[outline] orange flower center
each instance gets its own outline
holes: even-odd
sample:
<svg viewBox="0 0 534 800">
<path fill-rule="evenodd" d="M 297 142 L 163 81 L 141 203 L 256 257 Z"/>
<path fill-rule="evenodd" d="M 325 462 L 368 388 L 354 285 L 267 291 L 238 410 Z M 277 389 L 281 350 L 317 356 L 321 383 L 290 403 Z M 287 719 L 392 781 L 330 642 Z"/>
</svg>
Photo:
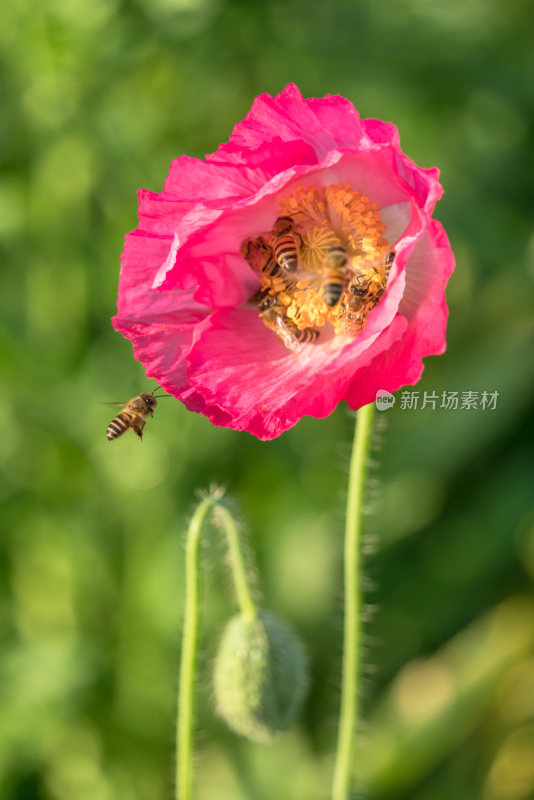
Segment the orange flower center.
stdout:
<svg viewBox="0 0 534 800">
<path fill-rule="evenodd" d="M 382 234 L 384 228 L 377 203 L 371 203 L 361 192 L 353 190 L 347 185 L 333 185 L 322 188 L 299 188 L 279 201 L 280 212 L 270 232 L 262 236 L 244 241 L 241 252 L 259 278 L 261 288 L 252 299 L 258 306 L 261 318 L 283 341 L 288 348 L 298 350 L 302 344 L 319 340 L 329 334 L 354 336 L 365 327 L 368 314 L 379 301 L 385 289 L 394 254 Z"/>
</svg>

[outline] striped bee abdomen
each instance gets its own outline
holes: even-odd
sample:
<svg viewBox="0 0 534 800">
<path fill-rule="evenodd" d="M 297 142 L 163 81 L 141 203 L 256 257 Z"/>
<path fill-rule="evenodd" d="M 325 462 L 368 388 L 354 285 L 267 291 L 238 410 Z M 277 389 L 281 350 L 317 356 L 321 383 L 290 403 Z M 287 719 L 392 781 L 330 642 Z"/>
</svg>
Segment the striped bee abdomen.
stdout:
<svg viewBox="0 0 534 800">
<path fill-rule="evenodd" d="M 106 433 L 107 439 L 110 440 L 117 438 L 130 428 L 132 421 L 132 416 L 123 409 L 109 424 Z"/>
<path fill-rule="evenodd" d="M 273 249 L 275 257 L 278 263 L 286 273 L 294 273 L 298 266 L 298 250 L 297 241 L 294 235 L 290 233 L 283 236 L 277 237 L 273 240 Z"/>
<path fill-rule="evenodd" d="M 278 291 L 283 291 L 294 285 L 293 278 L 286 273 L 295 270 L 283 270 L 275 257 L 270 257 L 263 267 L 262 272 L 269 280 L 271 287 Z"/>
<path fill-rule="evenodd" d="M 309 327 L 302 330 L 297 330 L 295 333 L 295 338 L 302 344 L 315 342 L 319 335 L 319 330 Z"/>
<path fill-rule="evenodd" d="M 277 218 L 273 226 L 272 233 L 272 247 L 276 260 L 285 272 L 289 274 L 296 272 L 298 264 L 299 249 L 302 243 L 302 239 L 299 233 L 294 230 L 296 224 L 291 216 L 282 216 Z"/>
<path fill-rule="evenodd" d="M 326 303 L 329 307 L 334 307 L 339 301 L 346 287 L 346 278 L 345 269 L 348 259 L 346 249 L 340 246 L 334 246 L 328 249 L 325 259 L 323 269 L 323 282 L 322 286 L 324 299 Z"/>
<path fill-rule="evenodd" d="M 344 277 L 334 273 L 333 274 L 326 276 L 323 286 L 323 294 L 326 304 L 330 307 L 335 306 L 339 301 L 344 290 Z"/>
</svg>

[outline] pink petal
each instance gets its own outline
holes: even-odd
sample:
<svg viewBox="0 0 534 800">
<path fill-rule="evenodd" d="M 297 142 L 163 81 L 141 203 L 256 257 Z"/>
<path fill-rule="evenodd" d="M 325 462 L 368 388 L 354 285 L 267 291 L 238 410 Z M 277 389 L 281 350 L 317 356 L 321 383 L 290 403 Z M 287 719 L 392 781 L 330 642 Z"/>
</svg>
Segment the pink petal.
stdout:
<svg viewBox="0 0 534 800">
<path fill-rule="evenodd" d="M 294 424 L 304 414 L 324 416 L 331 412 L 341 399 L 352 378 L 356 365 L 369 363 L 380 351 L 401 336 L 408 323 L 399 314 L 386 329 L 375 335 L 366 331 L 356 340 L 342 347 L 335 341 L 322 345 L 309 345 L 297 354 L 288 351 L 263 324 L 254 311 L 218 311 L 202 325 L 202 331 L 188 357 L 188 373 L 190 384 L 195 390 L 193 406 L 190 397 L 181 397 L 188 407 L 198 411 L 198 397 L 202 398 L 207 407 L 218 406 L 226 410 L 225 425 L 240 430 L 244 429 L 263 439 L 272 438 Z M 208 414 L 217 425 L 216 418 Z"/>
<path fill-rule="evenodd" d="M 418 381 L 423 370 L 422 357 L 443 353 L 446 347 L 445 332 L 448 313 L 444 292 L 448 280 L 454 268 L 454 258 L 444 230 L 439 222 L 432 220 L 428 229 L 415 246 L 406 268 L 406 289 L 398 311 L 405 316 L 409 325 L 402 338 L 378 356 L 373 364 L 355 375 L 345 397 L 350 407 L 355 409 L 374 401 L 378 388 L 393 392 L 405 385 L 413 384 Z"/>
<path fill-rule="evenodd" d="M 305 101 L 316 118 L 331 137 L 335 148 L 350 148 L 355 149 L 365 138 L 365 132 L 362 126 L 358 113 L 351 102 L 338 95 L 327 95 L 322 98 L 311 98 Z"/>
<path fill-rule="evenodd" d="M 135 358 L 145 364 L 148 376 L 165 374 L 172 369 L 174 377 L 173 389 L 180 390 L 186 381 L 185 358 L 192 344 L 196 324 L 200 322 L 210 313 L 209 309 L 195 303 L 191 291 L 158 292 L 152 289 L 153 274 L 167 248 L 168 237 L 164 237 L 133 232 L 126 237 L 119 283 L 118 314 L 112 320 L 113 326 L 127 338 L 132 340 Z"/>
<path fill-rule="evenodd" d="M 415 194 L 421 207 L 431 216 L 436 202 L 442 196 L 443 191 L 439 183 L 439 172 L 437 168 L 426 169 L 418 167 L 415 163 L 402 153 L 398 131 L 392 123 L 386 123 L 372 119 L 361 120 L 363 128 L 370 140 L 376 144 L 390 146 L 395 152 L 395 170 L 400 182 L 408 186 Z"/>
<path fill-rule="evenodd" d="M 336 147 L 335 140 L 322 125 L 308 105 L 295 85 L 290 83 L 278 96 L 272 98 L 268 93 L 257 97 L 245 119 L 235 125 L 228 144 L 222 144 L 213 156 L 220 160 L 226 159 L 228 152 L 233 153 L 235 146 L 244 149 L 254 148 L 266 141 L 271 141 L 277 136 L 286 141 L 304 140 L 314 148 L 319 158 L 323 158 L 329 150 Z"/>
</svg>

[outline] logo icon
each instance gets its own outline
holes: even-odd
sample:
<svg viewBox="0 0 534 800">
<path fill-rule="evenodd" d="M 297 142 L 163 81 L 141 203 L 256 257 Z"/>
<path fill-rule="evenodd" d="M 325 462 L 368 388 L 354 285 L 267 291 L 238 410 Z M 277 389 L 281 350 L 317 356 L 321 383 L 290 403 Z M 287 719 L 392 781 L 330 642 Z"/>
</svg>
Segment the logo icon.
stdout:
<svg viewBox="0 0 534 800">
<path fill-rule="evenodd" d="M 388 410 L 394 406 L 396 398 L 389 391 L 379 389 L 376 394 L 375 403 L 377 410 L 382 411 Z"/>
</svg>

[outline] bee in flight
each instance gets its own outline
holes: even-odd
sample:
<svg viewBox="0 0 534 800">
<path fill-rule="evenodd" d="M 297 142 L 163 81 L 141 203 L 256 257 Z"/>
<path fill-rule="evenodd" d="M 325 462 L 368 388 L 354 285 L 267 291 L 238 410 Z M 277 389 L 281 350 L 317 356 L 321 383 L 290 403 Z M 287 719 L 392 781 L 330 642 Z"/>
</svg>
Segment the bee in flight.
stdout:
<svg viewBox="0 0 534 800">
<path fill-rule="evenodd" d="M 146 419 L 149 415 L 153 417 L 154 409 L 157 405 L 157 396 L 153 393 L 144 392 L 139 395 L 131 399 L 126 403 L 113 403 L 113 405 L 124 405 L 124 407 L 108 425 L 106 433 L 107 439 L 110 441 L 119 437 L 129 428 L 142 440 L 142 434 Z M 168 396 L 166 395 L 160 395 L 158 397 Z"/>
<path fill-rule="evenodd" d="M 276 219 L 272 229 L 272 246 L 275 258 L 278 263 L 287 274 L 292 274 L 296 272 L 298 265 L 299 250 L 302 245 L 302 239 L 299 233 L 295 232 L 295 223 L 292 217 L 288 216 L 281 216 Z"/>
<path fill-rule="evenodd" d="M 276 297 L 266 296 L 259 305 L 261 319 L 282 341 L 288 349 L 298 352 L 303 344 L 315 342 L 319 335 L 319 330 L 309 327 L 301 330 L 297 326 L 285 313 L 284 309 L 277 301 Z"/>
</svg>

